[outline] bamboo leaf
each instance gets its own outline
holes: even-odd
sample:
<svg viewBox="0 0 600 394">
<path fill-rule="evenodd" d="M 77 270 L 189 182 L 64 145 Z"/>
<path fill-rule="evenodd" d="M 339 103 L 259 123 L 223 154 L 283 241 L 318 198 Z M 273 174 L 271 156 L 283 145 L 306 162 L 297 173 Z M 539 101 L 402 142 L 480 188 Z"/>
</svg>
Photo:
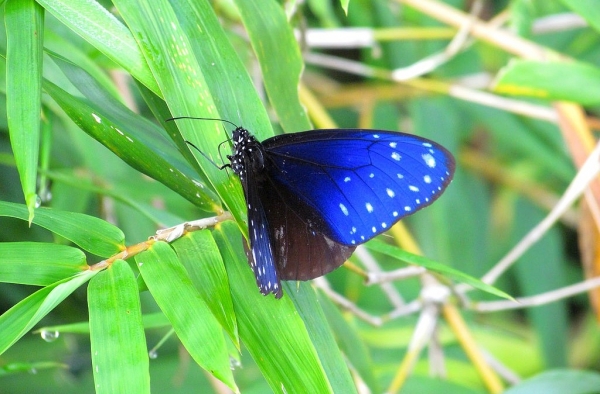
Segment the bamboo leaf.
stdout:
<svg viewBox="0 0 600 394">
<path fill-rule="evenodd" d="M 6 87 L 8 128 L 10 132 L 10 139 L 13 152 L 20 177 L 25 200 L 28 210 L 28 221 L 31 222 L 34 216 L 34 210 L 37 204 L 36 184 L 39 148 L 41 101 L 42 62 L 44 13 L 42 8 L 33 0 L 11 0 L 6 2 L 5 9 L 5 15 L 7 38 L 6 67 Z"/>
<path fill-rule="evenodd" d="M 230 369 L 228 353 L 221 327 L 216 319 L 192 283 L 185 269 L 170 246 L 163 242 L 155 242 L 150 249 L 136 256 L 136 262 L 147 286 L 159 306 L 171 323 L 181 341 L 194 360 L 202 367 L 233 389 L 235 388 L 235 383 Z"/>
<path fill-rule="evenodd" d="M 45 228 L 73 242 L 88 252 L 104 257 L 108 257 L 117 253 L 124 249 L 124 235 L 120 229 L 105 221 L 95 217 L 79 213 L 63 211 L 49 208 L 38 208 L 33 223 Z M 25 206 L 18 204 L 8 202 L 0 201 L 0 216 L 7 216 L 27 220 L 27 210 Z"/>
<path fill-rule="evenodd" d="M 261 295 L 258 290 L 252 272 L 249 267 L 240 241 L 242 238 L 239 232 L 232 223 L 222 223 L 213 233 L 225 261 L 230 283 L 235 283 L 231 290 L 241 340 L 250 353 L 274 392 L 279 393 L 305 392 L 310 393 L 327 393 L 332 391 L 325 372 L 302 319 L 299 316 L 289 296 L 284 295 L 282 299 L 278 300 L 271 296 L 267 297 Z M 293 290 L 290 286 L 286 286 L 286 293 Z"/>
<path fill-rule="evenodd" d="M 24 335 L 36 324 L 69 295 L 78 288 L 94 276 L 98 272 L 87 270 L 75 276 L 55 283 L 47 287 L 41 289 L 23 300 L 11 308 L 0 317 L 0 347 L 0 355 L 4 352 Z"/>
<path fill-rule="evenodd" d="M 122 260 L 118 260 L 91 280 L 88 289 L 89 321 L 93 371 L 96 393 L 150 393 L 149 357 L 146 348 L 146 342 L 142 320 L 139 292 L 134 275 L 127 263 Z"/>
<path fill-rule="evenodd" d="M 5 242 L 0 244 L 0 282 L 44 286 L 48 285 L 80 273 L 88 268 L 85 256 L 81 250 L 67 246 L 48 243 L 22 242 Z"/>
</svg>

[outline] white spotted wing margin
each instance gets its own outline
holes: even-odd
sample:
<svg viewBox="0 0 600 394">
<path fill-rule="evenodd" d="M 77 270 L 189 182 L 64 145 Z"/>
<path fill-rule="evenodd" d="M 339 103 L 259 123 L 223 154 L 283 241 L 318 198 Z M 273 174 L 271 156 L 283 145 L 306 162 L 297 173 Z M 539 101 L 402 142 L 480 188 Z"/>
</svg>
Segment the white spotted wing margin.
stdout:
<svg viewBox="0 0 600 394">
<path fill-rule="evenodd" d="M 235 150 L 234 155 L 229 157 L 232 170 L 237 174 L 241 181 L 247 205 L 249 240 L 250 246 L 244 243 L 246 254 L 260 291 L 263 295 L 274 294 L 277 299 L 282 297 L 282 289 L 277 273 L 268 228 L 268 224 L 264 209 L 258 191 L 258 182 L 256 168 L 262 166 L 262 156 L 256 154 L 259 148 L 255 147 L 256 140 L 248 136 L 246 129 L 239 128 L 234 131 L 233 136 Z"/>
</svg>

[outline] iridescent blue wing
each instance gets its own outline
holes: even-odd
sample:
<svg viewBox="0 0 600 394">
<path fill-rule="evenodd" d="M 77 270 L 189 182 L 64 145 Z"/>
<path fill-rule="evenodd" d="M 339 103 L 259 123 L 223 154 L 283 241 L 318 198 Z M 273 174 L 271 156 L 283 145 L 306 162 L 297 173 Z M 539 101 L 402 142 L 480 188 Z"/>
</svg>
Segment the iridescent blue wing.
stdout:
<svg viewBox="0 0 600 394">
<path fill-rule="evenodd" d="M 358 245 L 385 231 L 398 220 L 430 204 L 440 196 L 452 178 L 455 164 L 451 154 L 441 146 L 429 140 L 404 133 L 375 130 L 337 130 L 315 130 L 301 133 L 281 135 L 268 139 L 262 143 L 265 150 L 265 169 L 274 189 L 284 189 L 304 205 L 303 221 L 313 223 L 312 230 L 341 245 Z M 293 211 L 296 204 L 289 205 Z"/>
</svg>

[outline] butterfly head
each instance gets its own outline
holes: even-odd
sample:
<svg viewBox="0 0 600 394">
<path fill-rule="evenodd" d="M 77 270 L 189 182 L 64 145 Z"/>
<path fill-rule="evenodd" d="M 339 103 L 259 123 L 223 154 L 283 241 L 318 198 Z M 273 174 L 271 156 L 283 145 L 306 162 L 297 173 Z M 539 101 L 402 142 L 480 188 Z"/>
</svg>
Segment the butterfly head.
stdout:
<svg viewBox="0 0 600 394">
<path fill-rule="evenodd" d="M 238 127 L 232 132 L 233 150 L 233 154 L 228 157 L 231 162 L 231 167 L 234 173 L 243 181 L 247 170 L 249 169 L 255 172 L 260 172 L 264 166 L 264 149 L 259 141 L 246 129 L 242 127 Z"/>
</svg>

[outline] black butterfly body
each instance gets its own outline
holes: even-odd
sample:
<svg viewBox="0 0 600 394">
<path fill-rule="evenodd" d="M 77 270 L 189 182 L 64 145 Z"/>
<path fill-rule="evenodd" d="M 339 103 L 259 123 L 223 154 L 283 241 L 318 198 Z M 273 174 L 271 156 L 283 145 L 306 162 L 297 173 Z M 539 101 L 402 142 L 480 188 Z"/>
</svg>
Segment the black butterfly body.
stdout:
<svg viewBox="0 0 600 394">
<path fill-rule="evenodd" d="M 430 204 L 439 197 L 452 178 L 454 171 L 454 159 L 446 149 L 427 139 L 392 131 L 351 129 L 316 130 L 276 136 L 260 142 L 244 128 L 238 126 L 233 133 L 233 155 L 229 156 L 232 170 L 240 178 L 247 203 L 250 246 L 247 250 L 247 255 L 262 294 L 274 293 L 278 299 L 282 294 L 280 280 L 309 280 L 323 275 L 342 265 L 358 245 L 385 231 L 400 219 Z"/>
</svg>

